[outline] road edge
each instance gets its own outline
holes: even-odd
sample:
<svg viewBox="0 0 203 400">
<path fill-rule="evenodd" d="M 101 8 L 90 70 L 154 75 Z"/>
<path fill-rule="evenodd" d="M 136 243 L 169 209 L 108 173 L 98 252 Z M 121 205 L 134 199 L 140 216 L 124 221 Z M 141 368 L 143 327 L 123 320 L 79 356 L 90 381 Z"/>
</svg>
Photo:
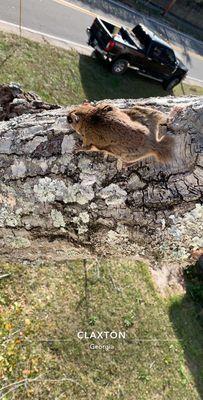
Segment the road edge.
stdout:
<svg viewBox="0 0 203 400">
<path fill-rule="evenodd" d="M 0 30 L 1 30 L 7 33 L 12 33 L 37 42 L 46 44 L 47 43 L 53 46 L 62 48 L 66 50 L 74 49 L 78 51 L 79 53 L 87 55 L 90 55 L 92 51 L 89 47 L 78 43 L 74 42 L 55 36 L 38 31 L 22 26 L 20 31 L 20 29 L 19 25 L 2 20 L 0 20 Z"/>
</svg>

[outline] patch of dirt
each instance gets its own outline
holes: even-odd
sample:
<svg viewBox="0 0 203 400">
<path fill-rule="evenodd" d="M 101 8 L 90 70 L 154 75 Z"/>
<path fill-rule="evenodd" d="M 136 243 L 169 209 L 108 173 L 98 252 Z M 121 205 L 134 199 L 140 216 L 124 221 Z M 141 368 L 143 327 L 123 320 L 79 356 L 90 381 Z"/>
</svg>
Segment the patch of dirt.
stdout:
<svg viewBox="0 0 203 400">
<path fill-rule="evenodd" d="M 162 295 L 166 296 L 169 295 L 176 293 L 183 293 L 186 291 L 183 273 L 183 267 L 179 267 L 181 266 L 177 264 L 170 264 L 170 263 L 167 265 L 161 265 L 163 266 L 158 265 L 154 266 L 150 265 L 150 271 L 154 282 L 156 286 Z"/>
</svg>

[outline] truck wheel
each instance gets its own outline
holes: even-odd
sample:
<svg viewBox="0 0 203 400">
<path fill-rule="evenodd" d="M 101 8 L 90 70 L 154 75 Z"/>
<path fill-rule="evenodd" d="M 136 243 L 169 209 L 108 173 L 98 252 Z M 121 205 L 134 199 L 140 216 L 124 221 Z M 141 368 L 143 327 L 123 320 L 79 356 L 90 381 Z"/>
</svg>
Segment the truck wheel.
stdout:
<svg viewBox="0 0 203 400">
<path fill-rule="evenodd" d="M 111 72 L 116 75 L 120 75 L 125 73 L 128 67 L 128 61 L 124 59 L 119 59 L 115 61 L 112 64 L 111 68 Z"/>
<path fill-rule="evenodd" d="M 171 90 L 180 82 L 180 78 L 174 78 L 169 81 L 164 81 L 163 83 L 163 87 L 166 91 L 170 91 Z"/>
</svg>

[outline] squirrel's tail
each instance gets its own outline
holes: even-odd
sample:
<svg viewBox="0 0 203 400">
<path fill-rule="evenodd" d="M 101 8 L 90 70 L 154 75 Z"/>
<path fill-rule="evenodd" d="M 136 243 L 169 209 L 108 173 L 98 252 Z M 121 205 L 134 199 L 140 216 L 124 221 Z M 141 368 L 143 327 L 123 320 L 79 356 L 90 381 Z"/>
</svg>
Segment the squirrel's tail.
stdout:
<svg viewBox="0 0 203 400">
<path fill-rule="evenodd" d="M 158 161 L 165 163 L 171 160 L 173 157 L 174 138 L 170 136 L 165 136 L 167 135 L 163 136 L 162 137 L 160 140 L 156 141 L 156 144 L 152 147 L 154 147 L 153 150 Z"/>
</svg>

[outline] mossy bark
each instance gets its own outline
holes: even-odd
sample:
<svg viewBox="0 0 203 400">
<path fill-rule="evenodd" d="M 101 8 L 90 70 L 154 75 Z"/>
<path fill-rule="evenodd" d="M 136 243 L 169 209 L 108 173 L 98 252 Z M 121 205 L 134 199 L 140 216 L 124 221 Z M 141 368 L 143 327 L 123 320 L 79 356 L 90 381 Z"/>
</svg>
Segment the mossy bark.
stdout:
<svg viewBox="0 0 203 400">
<path fill-rule="evenodd" d="M 80 140 L 78 136 L 66 122 L 67 109 L 63 108 L 24 115 L 0 123 L 0 248 L 1 260 L 11 262 L 46 262 L 65 261 L 76 256 L 83 256 L 101 254 L 139 255 L 161 260 L 184 262 L 188 259 L 190 250 L 203 246 L 203 208 L 202 204 L 203 182 L 203 98 L 193 96 L 180 98 L 171 97 L 142 100 L 116 100 L 112 102 L 123 109 L 131 107 L 135 104 L 150 105 L 168 114 L 175 105 L 182 104 L 186 106 L 182 112 L 175 114 L 169 129 L 175 140 L 175 150 L 174 159 L 170 164 L 162 165 L 150 159 L 137 163 L 126 171 L 117 172 L 116 161 L 112 156 L 105 159 L 98 153 L 78 153 L 74 152 Z"/>
</svg>

